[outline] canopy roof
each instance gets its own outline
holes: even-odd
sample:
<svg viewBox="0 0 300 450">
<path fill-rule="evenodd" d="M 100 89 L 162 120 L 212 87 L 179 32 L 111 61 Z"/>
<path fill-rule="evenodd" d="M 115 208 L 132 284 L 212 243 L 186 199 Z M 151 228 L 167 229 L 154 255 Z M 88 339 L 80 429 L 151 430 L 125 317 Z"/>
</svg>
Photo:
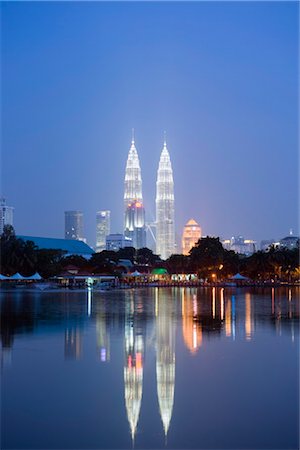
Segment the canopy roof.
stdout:
<svg viewBox="0 0 300 450">
<path fill-rule="evenodd" d="M 151 273 L 155 275 L 159 275 L 168 274 L 167 270 L 164 268 L 157 268 L 153 269 Z"/>
<path fill-rule="evenodd" d="M 0 280 L 42 280 L 42 278 L 38 272 L 36 272 L 36 273 L 28 277 L 25 277 L 23 276 L 19 273 L 15 273 L 14 275 L 10 276 L 5 276 L 1 274 L 0 275 Z"/>
<path fill-rule="evenodd" d="M 238 273 L 236 274 L 235 275 L 231 277 L 231 279 L 236 280 L 248 280 L 250 279 L 244 276 L 239 273 Z"/>
<path fill-rule="evenodd" d="M 32 241 L 35 245 L 41 249 L 45 249 L 60 250 L 65 251 L 69 255 L 82 255 L 80 256 L 88 255 L 92 255 L 95 251 L 90 247 L 83 241 L 68 239 L 63 239 L 43 237 L 27 236 L 19 235 L 16 237 L 25 241 Z"/>
</svg>

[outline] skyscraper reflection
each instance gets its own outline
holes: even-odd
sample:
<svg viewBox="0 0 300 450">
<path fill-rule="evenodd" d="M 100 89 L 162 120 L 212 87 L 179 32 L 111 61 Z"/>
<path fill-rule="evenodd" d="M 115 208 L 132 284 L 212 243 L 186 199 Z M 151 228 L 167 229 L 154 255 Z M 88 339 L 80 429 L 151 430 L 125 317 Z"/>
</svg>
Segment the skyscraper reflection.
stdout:
<svg viewBox="0 0 300 450">
<path fill-rule="evenodd" d="M 125 353 L 124 376 L 125 398 L 126 410 L 131 433 L 132 441 L 134 442 L 140 412 L 143 386 L 143 368 L 144 346 L 144 341 L 138 315 L 135 309 L 135 294 L 131 291 L 125 301 Z"/>
<path fill-rule="evenodd" d="M 159 408 L 164 430 L 165 436 L 167 435 L 169 428 L 173 410 L 175 383 L 175 318 L 173 312 L 174 298 L 169 295 L 169 291 L 160 290 L 156 287 L 157 293 L 157 305 L 156 328 L 156 365 L 157 389 Z"/>
</svg>

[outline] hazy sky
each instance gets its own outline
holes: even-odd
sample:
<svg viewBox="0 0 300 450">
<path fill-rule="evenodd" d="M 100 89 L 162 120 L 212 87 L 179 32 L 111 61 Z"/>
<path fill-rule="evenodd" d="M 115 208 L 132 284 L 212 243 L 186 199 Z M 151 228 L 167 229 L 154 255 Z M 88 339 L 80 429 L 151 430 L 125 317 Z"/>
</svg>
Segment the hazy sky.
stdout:
<svg viewBox="0 0 300 450">
<path fill-rule="evenodd" d="M 2 2 L 2 193 L 15 209 L 15 227 L 18 234 L 60 237 L 64 235 L 64 210 L 78 209 L 84 211 L 85 233 L 91 246 L 95 244 L 95 216 L 98 209 L 112 209 L 112 232 L 123 231 L 123 195 L 125 167 L 133 126 L 142 170 L 144 202 L 148 219 L 153 221 L 155 217 L 155 192 L 156 174 L 165 129 L 174 172 L 176 229 L 179 236 L 186 221 L 192 217 L 200 223 L 205 234 L 227 237 L 239 234 L 253 239 L 282 238 L 292 227 L 297 233 L 298 217 L 298 4 L 289 2 L 230 2 L 164 3 L 38 2 L 28 3 Z"/>
</svg>

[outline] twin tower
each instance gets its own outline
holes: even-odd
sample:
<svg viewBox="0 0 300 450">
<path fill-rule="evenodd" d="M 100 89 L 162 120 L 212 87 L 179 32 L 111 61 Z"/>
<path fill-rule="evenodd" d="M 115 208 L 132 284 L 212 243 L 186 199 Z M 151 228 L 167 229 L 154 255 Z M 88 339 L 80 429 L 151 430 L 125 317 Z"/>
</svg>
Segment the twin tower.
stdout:
<svg viewBox="0 0 300 450">
<path fill-rule="evenodd" d="M 164 139 L 164 143 L 160 158 L 157 174 L 156 191 L 156 252 L 162 259 L 166 259 L 175 252 L 175 237 L 174 214 L 174 187 L 172 167 L 170 157 L 166 143 L 166 139 Z M 132 245 L 137 249 L 146 247 L 145 209 L 143 204 L 141 171 L 138 154 L 135 145 L 134 137 L 133 135 L 127 161 L 125 176 L 124 203 L 125 213 L 124 236 L 132 239 Z"/>
</svg>

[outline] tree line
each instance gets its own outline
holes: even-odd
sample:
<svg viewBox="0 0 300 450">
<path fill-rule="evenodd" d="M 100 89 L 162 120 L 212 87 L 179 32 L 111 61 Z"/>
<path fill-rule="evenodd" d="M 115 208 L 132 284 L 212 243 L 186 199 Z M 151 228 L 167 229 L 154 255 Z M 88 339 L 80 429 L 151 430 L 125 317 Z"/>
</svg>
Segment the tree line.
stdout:
<svg viewBox="0 0 300 450">
<path fill-rule="evenodd" d="M 196 273 L 199 278 L 211 281 L 220 281 L 228 278 L 238 273 L 258 281 L 272 280 L 290 281 L 299 280 L 300 275 L 299 262 L 299 241 L 297 248 L 293 249 L 271 247 L 268 251 L 258 251 L 249 256 L 241 255 L 223 248 L 219 238 L 213 237 L 201 238 L 191 250 L 188 256 L 180 254 L 173 254 L 164 262 L 160 257 L 147 248 L 137 250 L 131 247 L 121 249 L 117 252 L 105 250 L 95 254 L 88 260 L 81 256 L 66 256 L 65 251 L 54 249 L 40 249 L 31 241 L 24 241 L 16 236 L 12 226 L 6 225 L 0 239 L 1 265 L 1 273 L 8 276 L 18 272 L 25 276 L 29 276 L 36 272 L 40 273 L 42 277 L 47 278 L 60 274 L 69 265 L 73 265 L 83 270 L 87 270 L 93 273 L 102 273 L 120 275 L 124 270 L 124 266 L 121 260 L 128 260 L 142 272 L 157 267 L 165 267 L 170 274 L 181 274 Z"/>
</svg>

